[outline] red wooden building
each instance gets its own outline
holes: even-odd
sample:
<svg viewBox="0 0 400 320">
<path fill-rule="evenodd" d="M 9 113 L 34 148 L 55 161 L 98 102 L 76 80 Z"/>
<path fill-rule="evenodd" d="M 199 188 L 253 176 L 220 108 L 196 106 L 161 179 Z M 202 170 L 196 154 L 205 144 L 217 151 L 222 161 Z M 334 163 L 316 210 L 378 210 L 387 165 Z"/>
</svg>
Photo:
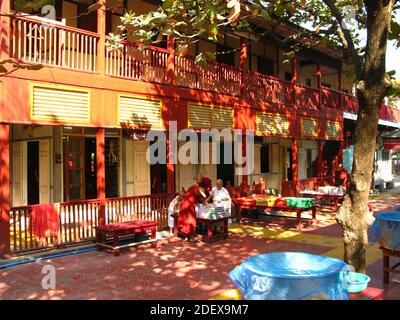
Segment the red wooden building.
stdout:
<svg viewBox="0 0 400 320">
<path fill-rule="evenodd" d="M 216 43 L 201 41 L 184 58 L 174 55 L 172 39 L 166 39 L 165 44 L 140 50 L 137 44 L 126 41 L 120 51 L 109 51 L 106 46 L 106 34 L 115 29 L 124 10 L 133 10 L 140 13 L 154 7 L 154 1 L 127 0 L 118 8 L 116 0 L 101 0 L 103 8 L 88 15 L 82 15 L 94 1 L 88 0 L 55 0 L 56 21 L 37 17 L 33 15 L 13 14 L 12 0 L 2 0 L 1 7 L 0 58 L 28 64 L 42 64 L 42 68 L 34 71 L 12 66 L 12 62 L 5 64 L 9 71 L 0 78 L 0 246 L 2 254 L 16 253 L 39 248 L 29 224 L 31 205 L 39 203 L 60 203 L 60 244 L 76 243 L 93 237 L 92 225 L 131 218 L 133 214 L 158 220 L 166 226 L 166 206 L 170 195 L 193 182 L 196 172 L 203 172 L 214 181 L 218 177 L 236 184 L 240 183 L 235 166 L 228 163 L 189 165 L 149 165 L 145 158 L 148 142 L 138 138 L 146 127 L 167 132 L 171 121 L 177 121 L 178 130 L 190 127 L 198 130 L 204 128 L 253 129 L 256 133 L 254 174 L 242 178 L 252 182 L 264 177 L 269 188 L 280 189 L 282 180 L 290 180 L 292 185 L 303 179 L 334 175 L 336 165 L 342 161 L 344 118 L 357 113 L 357 99 L 351 95 L 353 82 L 344 76 L 345 67 L 338 52 L 331 48 L 304 49 L 288 64 L 283 63 L 285 51 L 268 38 L 256 41 L 241 33 L 227 34 Z M 201 50 L 229 51 L 204 69 L 196 65 L 191 57 Z M 383 105 L 383 120 L 396 122 L 397 113 Z M 283 38 L 292 32 L 289 26 L 278 31 Z"/>
</svg>

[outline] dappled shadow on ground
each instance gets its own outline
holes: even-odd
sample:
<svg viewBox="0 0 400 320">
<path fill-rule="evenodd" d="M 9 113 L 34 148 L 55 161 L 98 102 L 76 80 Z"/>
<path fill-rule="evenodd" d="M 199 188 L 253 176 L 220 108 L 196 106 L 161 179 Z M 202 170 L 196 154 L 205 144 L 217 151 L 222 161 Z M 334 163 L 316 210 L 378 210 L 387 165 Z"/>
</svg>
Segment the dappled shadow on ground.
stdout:
<svg viewBox="0 0 400 320">
<path fill-rule="evenodd" d="M 318 223 L 314 225 L 307 224 L 300 232 L 295 229 L 296 220 L 292 218 L 271 216 L 262 216 L 257 219 L 246 217 L 241 225 L 232 225 L 229 239 L 208 244 L 203 242 L 190 243 L 177 238 L 162 239 L 156 248 L 146 245 L 123 251 L 118 258 L 107 252 L 91 252 L 23 265 L 0 270 L 0 299 L 208 299 L 234 288 L 228 277 L 229 272 L 235 267 L 251 256 L 263 253 L 281 251 L 299 251 L 317 254 L 328 254 L 338 243 L 341 247 L 341 231 L 334 219 L 335 213 L 328 209 L 322 209 L 318 215 Z M 367 273 L 372 277 L 371 286 L 385 289 L 385 299 L 400 299 L 400 276 L 392 276 L 390 285 L 383 287 L 382 282 L 382 259 L 368 266 Z M 42 267 L 49 264 L 56 268 L 56 288 L 52 290 L 43 290 L 41 284 L 43 278 Z M 375 210 L 380 211 L 400 205 L 400 197 L 393 195 L 384 199 L 377 198 L 372 200 Z"/>
</svg>

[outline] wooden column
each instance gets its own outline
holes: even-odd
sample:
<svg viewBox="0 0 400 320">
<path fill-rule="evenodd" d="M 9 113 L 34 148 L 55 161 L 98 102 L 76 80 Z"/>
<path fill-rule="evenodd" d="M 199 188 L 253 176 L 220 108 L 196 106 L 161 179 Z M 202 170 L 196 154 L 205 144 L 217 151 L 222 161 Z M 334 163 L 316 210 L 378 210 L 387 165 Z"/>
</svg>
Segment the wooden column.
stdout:
<svg viewBox="0 0 400 320">
<path fill-rule="evenodd" d="M 246 157 L 247 147 L 246 134 L 246 130 L 243 130 L 242 137 L 242 157 L 244 158 Z M 248 184 L 248 175 L 242 175 L 242 182 Z M 246 163 L 244 163 L 243 166 L 244 168 L 246 165 Z"/>
<path fill-rule="evenodd" d="M 324 171 L 323 164 L 323 142 L 322 140 L 318 140 L 318 149 L 317 166 L 317 176 L 319 177 L 323 177 L 323 169 Z"/>
<path fill-rule="evenodd" d="M 291 59 L 291 82 L 297 82 L 297 60 L 296 56 L 293 56 Z"/>
<path fill-rule="evenodd" d="M 106 0 L 98 0 L 98 4 L 102 5 L 101 6 L 97 11 L 97 32 L 100 36 L 99 41 L 98 39 L 97 54 L 97 71 L 101 74 L 105 74 L 105 55 L 106 51 L 105 46 L 106 34 L 105 36 L 106 28 Z"/>
<path fill-rule="evenodd" d="M 298 139 L 295 138 L 293 139 L 292 140 L 292 181 L 295 183 L 299 182 L 298 181 Z"/>
<path fill-rule="evenodd" d="M 173 85 L 174 83 L 175 62 L 175 52 L 174 37 L 170 34 L 167 39 L 167 48 L 169 52 L 169 55 L 167 61 L 167 83 Z"/>
<path fill-rule="evenodd" d="M 248 52 L 248 40 L 244 38 L 241 38 L 240 58 L 240 66 L 241 76 L 240 89 L 241 95 L 244 95 L 246 88 L 246 82 L 245 69 L 245 65 L 247 60 Z"/>
<path fill-rule="evenodd" d="M 340 69 L 338 71 L 338 89 L 340 92 L 340 110 L 343 110 L 343 86 L 342 73 L 342 69 L 340 66 Z"/>
<path fill-rule="evenodd" d="M 99 210 L 99 225 L 104 225 L 106 220 L 105 221 L 106 216 L 105 209 L 105 200 L 106 196 L 105 191 L 106 190 L 105 185 L 105 128 L 98 128 L 96 135 L 96 158 L 97 180 L 97 196 L 100 201 Z"/>
<path fill-rule="evenodd" d="M 10 50 L 11 28 L 11 21 L 10 17 L 0 15 L 0 59 L 5 59 L 9 58 L 10 54 Z M 0 13 L 2 14 L 6 14 L 10 13 L 10 5 L 11 1 L 9 0 L 1 0 L 0 3 Z"/>
<path fill-rule="evenodd" d="M 319 90 L 319 96 L 318 103 L 320 109 L 322 106 L 322 80 L 321 65 L 318 63 L 317 62 L 316 69 L 316 83 L 317 87 Z"/>
<path fill-rule="evenodd" d="M 0 256 L 7 257 L 10 252 L 10 164 L 9 140 L 10 136 L 10 124 L 0 124 Z"/>
<path fill-rule="evenodd" d="M 291 82 L 293 83 L 292 92 L 293 98 L 292 96 L 293 101 L 293 105 L 296 106 L 296 87 L 295 85 L 297 81 L 297 59 L 295 55 L 291 58 Z"/>
<path fill-rule="evenodd" d="M 337 162 L 335 170 L 335 174 L 338 169 L 338 165 L 340 164 L 343 164 L 344 154 L 344 143 L 345 142 L 341 141 L 339 142 L 339 146 L 337 158 Z"/>
<path fill-rule="evenodd" d="M 174 160 L 170 158 L 170 151 L 172 147 L 170 135 L 168 133 L 167 138 L 167 143 L 166 141 L 167 146 L 166 150 L 167 154 L 167 193 L 173 195 L 175 192 L 175 164 L 171 161 Z M 174 152 L 173 149 L 172 152 Z"/>
</svg>

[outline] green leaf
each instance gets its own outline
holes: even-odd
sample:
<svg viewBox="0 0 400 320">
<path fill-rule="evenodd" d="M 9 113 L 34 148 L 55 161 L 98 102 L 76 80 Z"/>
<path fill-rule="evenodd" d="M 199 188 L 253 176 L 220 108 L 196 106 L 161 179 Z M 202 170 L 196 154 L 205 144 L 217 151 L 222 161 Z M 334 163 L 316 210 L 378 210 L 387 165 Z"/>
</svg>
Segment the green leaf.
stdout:
<svg viewBox="0 0 400 320">
<path fill-rule="evenodd" d="M 162 9 L 165 10 L 167 10 L 171 8 L 174 3 L 174 0 L 164 0 L 162 5 Z"/>
<path fill-rule="evenodd" d="M 206 57 L 204 53 L 202 52 L 198 54 L 195 58 L 195 63 L 202 67 L 202 68 L 206 68 L 208 64 L 207 58 Z"/>
<path fill-rule="evenodd" d="M 2 65 L 0 65 L 0 73 L 6 73 L 7 71 L 7 69 Z"/>
</svg>

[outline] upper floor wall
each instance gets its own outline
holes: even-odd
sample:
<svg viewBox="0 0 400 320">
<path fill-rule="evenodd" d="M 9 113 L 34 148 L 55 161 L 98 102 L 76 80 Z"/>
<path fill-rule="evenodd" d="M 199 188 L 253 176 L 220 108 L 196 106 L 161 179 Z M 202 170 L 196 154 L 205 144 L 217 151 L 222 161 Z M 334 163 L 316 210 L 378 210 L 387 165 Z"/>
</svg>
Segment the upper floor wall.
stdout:
<svg viewBox="0 0 400 320">
<path fill-rule="evenodd" d="M 63 18 L 58 21 L 19 15 L 12 18 L 2 17 L 3 32 L 1 57 L 11 57 L 16 61 L 44 65 L 41 71 L 29 71 L 18 68 L 5 77 L 18 78 L 25 86 L 31 80 L 64 85 L 74 84 L 80 87 L 112 91 L 116 88 L 127 88 L 127 92 L 169 97 L 181 92 L 182 97 L 188 96 L 201 102 L 217 104 L 235 104 L 239 101 L 255 110 L 268 108 L 290 112 L 295 109 L 304 112 L 314 112 L 316 116 L 323 118 L 322 110 L 331 114 L 341 114 L 344 110 L 355 114 L 357 110 L 357 100 L 352 96 L 333 88 L 346 88 L 346 81 L 340 69 L 336 70 L 331 65 L 325 66 L 306 57 L 299 56 L 291 65 L 283 63 L 284 57 L 283 52 L 269 43 L 253 42 L 231 34 L 219 39 L 217 44 L 201 40 L 197 46 L 191 47 L 188 56 L 182 57 L 174 55 L 171 41 L 168 48 L 156 47 L 143 48 L 127 40 L 119 51 L 109 51 L 105 45 L 105 31 L 112 31 L 117 25 L 124 8 L 115 8 L 116 3 L 107 0 L 107 8 L 112 7 L 116 10 L 101 10 L 88 15 L 82 15 L 93 2 L 89 0 L 63 0 L 56 2 L 56 8 Z M 235 52 L 229 55 L 216 56 L 218 61 L 204 69 L 195 64 L 193 56 L 201 50 L 221 51 L 221 48 L 236 48 Z M 124 2 L 127 8 L 142 13 L 154 8 L 149 2 L 135 0 Z M 7 1 L 3 1 L 1 5 L 2 12 L 8 12 Z M 18 81 L 10 80 L 10 88 L 18 87 Z M 4 84 L 7 92 L 9 85 Z M 116 79 L 125 79 L 122 83 Z"/>
</svg>

